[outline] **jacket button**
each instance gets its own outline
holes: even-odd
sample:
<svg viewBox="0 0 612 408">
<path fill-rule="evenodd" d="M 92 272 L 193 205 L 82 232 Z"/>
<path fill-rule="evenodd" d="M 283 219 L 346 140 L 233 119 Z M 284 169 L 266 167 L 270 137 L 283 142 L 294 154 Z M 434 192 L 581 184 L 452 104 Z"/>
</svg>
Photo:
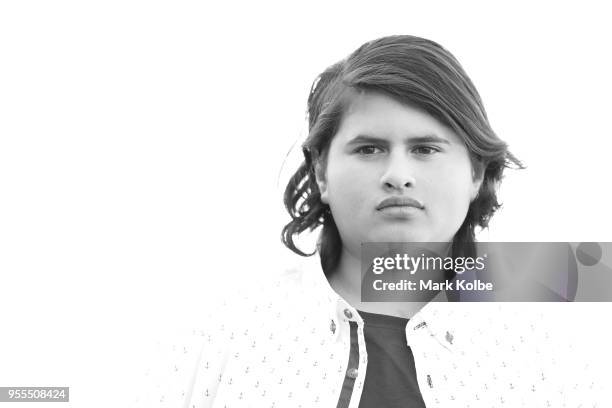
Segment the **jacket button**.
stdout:
<svg viewBox="0 0 612 408">
<path fill-rule="evenodd" d="M 347 370 L 347 376 L 352 379 L 353 379 L 357 378 L 358 374 L 358 369 L 356 368 L 351 368 Z"/>
<path fill-rule="evenodd" d="M 348 309 L 344 309 L 344 315 L 349 319 L 351 319 L 353 316 L 352 312 L 347 308 Z"/>
</svg>

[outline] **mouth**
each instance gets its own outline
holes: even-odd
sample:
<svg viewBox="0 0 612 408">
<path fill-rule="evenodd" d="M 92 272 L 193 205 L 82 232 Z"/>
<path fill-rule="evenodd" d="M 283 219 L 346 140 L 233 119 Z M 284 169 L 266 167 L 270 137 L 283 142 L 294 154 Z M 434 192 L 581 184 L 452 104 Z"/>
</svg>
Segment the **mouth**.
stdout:
<svg viewBox="0 0 612 408">
<path fill-rule="evenodd" d="M 380 202 L 376 208 L 383 216 L 393 219 L 399 219 L 404 220 L 411 219 L 420 213 L 424 207 L 418 200 L 408 197 L 390 197 Z"/>
<path fill-rule="evenodd" d="M 422 209 L 412 206 L 388 206 L 379 210 L 382 214 L 391 218 L 405 219 L 409 219 L 413 217 L 419 213 Z"/>
<path fill-rule="evenodd" d="M 386 209 L 407 208 L 419 209 L 420 210 L 424 208 L 423 204 L 422 204 L 417 200 L 410 197 L 390 197 L 380 202 L 376 208 L 377 210 L 381 211 Z"/>
</svg>

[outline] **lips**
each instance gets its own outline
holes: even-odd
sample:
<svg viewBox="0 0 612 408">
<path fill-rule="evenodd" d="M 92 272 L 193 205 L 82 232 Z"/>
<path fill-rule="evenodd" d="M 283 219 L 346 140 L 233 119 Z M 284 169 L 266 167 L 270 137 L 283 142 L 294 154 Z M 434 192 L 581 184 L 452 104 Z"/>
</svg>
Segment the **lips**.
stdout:
<svg viewBox="0 0 612 408">
<path fill-rule="evenodd" d="M 424 207 L 419 201 L 410 197 L 390 197 L 380 202 L 376 208 L 378 210 L 382 210 L 386 208 L 395 207 L 413 207 L 419 209 L 423 209 Z"/>
</svg>

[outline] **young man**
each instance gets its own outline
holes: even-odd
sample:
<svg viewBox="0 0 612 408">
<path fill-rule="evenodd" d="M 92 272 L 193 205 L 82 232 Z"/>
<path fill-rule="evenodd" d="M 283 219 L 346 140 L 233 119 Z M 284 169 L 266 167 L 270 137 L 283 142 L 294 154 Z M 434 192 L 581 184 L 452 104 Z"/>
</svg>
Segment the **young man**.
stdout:
<svg viewBox="0 0 612 408">
<path fill-rule="evenodd" d="M 174 378 L 162 380 L 165 390 L 152 400 L 155 406 L 214 407 L 499 407 L 544 407 L 573 406 L 572 397 L 584 405 L 595 385 L 578 378 L 566 380 L 568 352 L 554 353 L 556 341 L 545 329 L 543 315 L 520 312 L 520 305 L 361 301 L 361 244 L 369 242 L 447 242 L 454 256 L 473 254 L 475 226 L 484 227 L 499 206 L 495 188 L 508 164 L 521 165 L 491 129 L 477 91 L 455 58 L 437 43 L 413 36 L 390 36 L 366 43 L 345 59 L 329 67 L 316 80 L 308 100 L 309 134 L 303 146 L 304 162 L 288 182 L 284 201 L 292 219 L 283 230 L 283 243 L 299 255 L 306 255 L 293 241 L 302 232 L 321 227 L 318 251 L 298 268 L 284 273 L 275 284 L 259 289 L 246 296 L 228 298 L 229 310 L 215 311 L 204 327 L 176 348 L 167 365 Z M 586 367 L 570 367 L 575 375 Z"/>
</svg>

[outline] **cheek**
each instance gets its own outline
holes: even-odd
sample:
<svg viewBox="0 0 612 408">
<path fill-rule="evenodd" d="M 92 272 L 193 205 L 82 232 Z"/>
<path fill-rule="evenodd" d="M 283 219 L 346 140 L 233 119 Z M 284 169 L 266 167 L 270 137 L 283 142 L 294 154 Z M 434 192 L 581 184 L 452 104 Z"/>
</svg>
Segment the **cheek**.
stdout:
<svg viewBox="0 0 612 408">
<path fill-rule="evenodd" d="M 362 181 L 355 177 L 355 174 L 347 171 L 342 171 L 332 175 L 329 180 L 329 198 L 331 207 L 342 208 L 348 210 L 355 210 L 359 208 L 359 204 L 363 202 L 367 193 L 363 188 Z"/>
<path fill-rule="evenodd" d="M 363 210 L 365 205 L 371 200 L 374 193 L 371 186 L 374 181 L 372 172 L 365 172 L 360 167 L 350 163 L 344 163 L 340 162 L 335 166 L 331 166 L 328 170 L 328 186 L 330 206 L 334 209 L 342 212 L 339 216 L 349 217 L 358 213 Z"/>
<path fill-rule="evenodd" d="M 463 212 L 469 204 L 472 182 L 470 169 L 463 169 L 459 170 L 455 167 L 451 169 L 443 169 L 430 184 L 431 199 L 437 208 L 443 208 L 447 211 L 456 212 Z"/>
</svg>

